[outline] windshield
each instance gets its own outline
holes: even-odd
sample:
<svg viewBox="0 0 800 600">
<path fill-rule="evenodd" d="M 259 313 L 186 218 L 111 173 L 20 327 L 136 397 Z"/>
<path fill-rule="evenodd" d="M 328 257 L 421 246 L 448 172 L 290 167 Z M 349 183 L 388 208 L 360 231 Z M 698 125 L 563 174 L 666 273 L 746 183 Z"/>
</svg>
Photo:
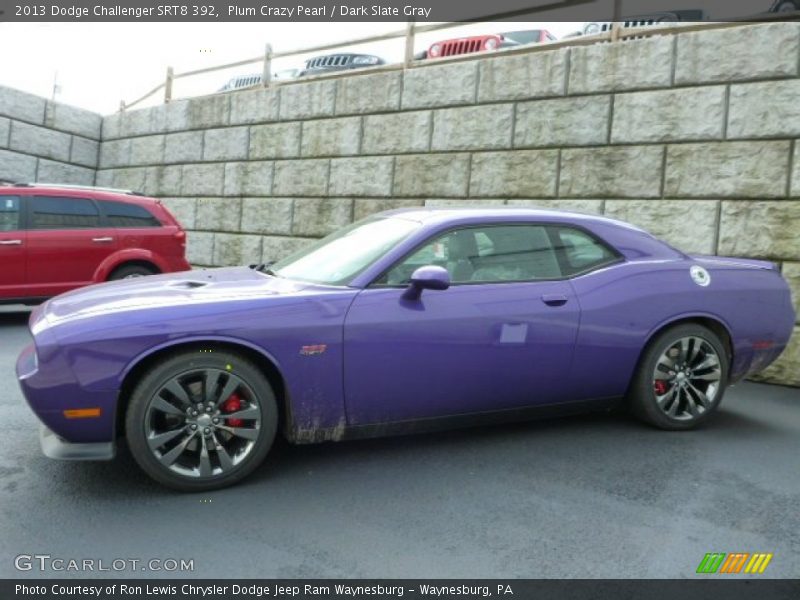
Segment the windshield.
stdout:
<svg viewBox="0 0 800 600">
<path fill-rule="evenodd" d="M 357 275 L 418 228 L 422 223 L 399 218 L 372 217 L 355 223 L 330 235 L 311 246 L 300 251 L 273 265 L 270 271 L 278 276 L 298 280 L 330 285 L 347 285 Z"/>
</svg>

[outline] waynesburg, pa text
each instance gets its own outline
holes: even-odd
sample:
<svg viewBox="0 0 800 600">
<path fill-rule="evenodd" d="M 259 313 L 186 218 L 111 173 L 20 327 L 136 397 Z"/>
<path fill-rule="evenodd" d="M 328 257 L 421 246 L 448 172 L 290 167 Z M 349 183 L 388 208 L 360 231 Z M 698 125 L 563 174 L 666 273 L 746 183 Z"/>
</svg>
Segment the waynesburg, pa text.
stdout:
<svg viewBox="0 0 800 600">
<path fill-rule="evenodd" d="M 178 594 L 183 597 L 199 598 L 224 596 L 263 597 L 281 597 L 314 596 L 325 597 L 330 595 L 361 597 L 366 595 L 381 597 L 402 597 L 406 594 L 432 598 L 458 596 L 481 597 L 512 597 L 514 593 L 511 585 L 506 584 L 486 585 L 458 584 L 442 585 L 419 584 L 414 586 L 373 584 L 369 585 L 345 584 L 321 585 L 306 584 L 296 585 L 220 584 L 208 585 L 184 584 L 180 585 L 148 583 L 139 585 L 127 584 L 64 584 L 34 585 L 16 584 L 15 591 L 16 597 L 45 595 L 95 598 L 121 596 L 174 596 Z"/>
</svg>

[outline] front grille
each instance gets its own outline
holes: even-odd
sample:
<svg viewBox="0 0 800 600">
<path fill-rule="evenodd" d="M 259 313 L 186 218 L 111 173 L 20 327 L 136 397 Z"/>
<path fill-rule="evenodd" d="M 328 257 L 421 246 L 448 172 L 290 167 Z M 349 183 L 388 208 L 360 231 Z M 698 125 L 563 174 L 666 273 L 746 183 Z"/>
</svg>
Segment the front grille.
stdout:
<svg viewBox="0 0 800 600">
<path fill-rule="evenodd" d="M 307 62 L 307 69 L 347 66 L 351 59 L 351 55 L 330 55 L 328 56 L 319 57 L 311 59 Z"/>
<path fill-rule="evenodd" d="M 440 56 L 444 57 L 478 52 L 482 50 L 484 42 L 486 38 L 470 38 L 472 39 L 456 40 L 451 40 L 443 42 Z"/>
</svg>

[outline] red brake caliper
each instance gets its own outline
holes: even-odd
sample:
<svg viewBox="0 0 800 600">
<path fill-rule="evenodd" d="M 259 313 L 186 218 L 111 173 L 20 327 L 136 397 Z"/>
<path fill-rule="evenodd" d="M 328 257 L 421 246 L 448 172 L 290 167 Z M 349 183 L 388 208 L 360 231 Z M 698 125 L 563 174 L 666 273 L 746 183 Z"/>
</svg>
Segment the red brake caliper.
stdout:
<svg viewBox="0 0 800 600">
<path fill-rule="evenodd" d="M 663 380 L 655 380 L 654 385 L 654 389 L 656 394 L 660 396 L 664 395 L 668 390 L 667 383 Z"/>
<path fill-rule="evenodd" d="M 242 401 L 235 392 L 222 404 L 222 414 L 228 414 L 236 412 L 241 409 Z M 238 418 L 226 419 L 226 424 L 231 427 L 241 427 L 243 424 L 243 420 Z"/>
</svg>

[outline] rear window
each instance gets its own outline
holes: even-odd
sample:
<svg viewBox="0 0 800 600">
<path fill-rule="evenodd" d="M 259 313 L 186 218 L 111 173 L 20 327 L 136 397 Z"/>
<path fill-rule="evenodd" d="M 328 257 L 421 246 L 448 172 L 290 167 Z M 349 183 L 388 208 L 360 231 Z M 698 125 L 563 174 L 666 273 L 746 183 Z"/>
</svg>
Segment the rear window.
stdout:
<svg viewBox="0 0 800 600">
<path fill-rule="evenodd" d="M 88 199 L 59 197 L 36 196 L 31 199 L 30 219 L 30 229 L 74 229 L 95 228 L 99 226 L 99 213 L 95 203 Z"/>
<path fill-rule="evenodd" d="M 107 225 L 111 227 L 127 228 L 148 227 L 160 227 L 161 223 L 145 208 L 139 205 L 108 201 L 98 201 L 105 217 Z"/>
<path fill-rule="evenodd" d="M 563 253 L 564 261 L 562 265 L 562 270 L 566 276 L 572 276 L 589 271 L 614 262 L 618 259 L 618 255 L 607 246 L 584 231 L 559 226 L 556 230 L 556 250 Z"/>
</svg>

